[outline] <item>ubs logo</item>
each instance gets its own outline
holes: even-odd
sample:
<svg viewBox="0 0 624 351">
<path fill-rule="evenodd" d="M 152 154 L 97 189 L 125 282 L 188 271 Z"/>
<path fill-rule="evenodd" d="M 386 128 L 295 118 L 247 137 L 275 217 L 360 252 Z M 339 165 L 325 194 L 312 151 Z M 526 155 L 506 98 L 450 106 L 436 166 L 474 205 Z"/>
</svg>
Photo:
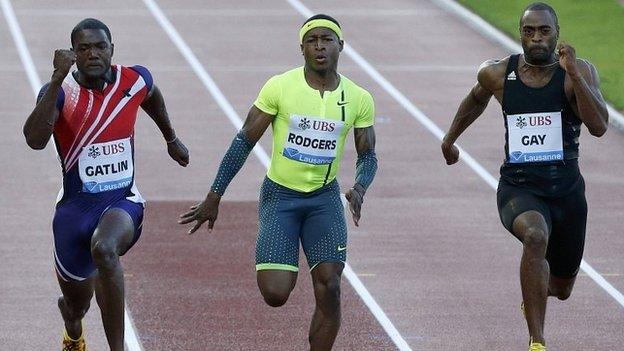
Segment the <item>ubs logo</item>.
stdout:
<svg viewBox="0 0 624 351">
<path fill-rule="evenodd" d="M 529 125 L 534 126 L 546 126 L 551 125 L 552 121 L 551 122 L 551 117 L 548 115 L 544 116 L 535 116 L 529 117 Z"/>
<path fill-rule="evenodd" d="M 312 129 L 317 130 L 325 132 L 333 132 L 335 129 L 335 123 L 331 122 L 323 121 L 314 121 L 313 124 Z"/>
<path fill-rule="evenodd" d="M 101 147 L 93 145 L 88 149 L 88 156 L 94 159 L 102 155 L 102 154 L 106 156 L 122 153 L 125 151 L 125 146 L 123 142 L 120 142 L 115 144 L 103 145 Z"/>
<path fill-rule="evenodd" d="M 103 145 L 102 147 L 102 151 L 104 155 L 112 155 L 122 153 L 125 151 L 125 146 L 123 142 L 120 142 L 115 144 Z"/>
<path fill-rule="evenodd" d="M 310 122 L 307 118 L 303 118 L 298 125 L 300 129 L 304 130 L 304 131 L 310 128 L 311 127 Z"/>
<path fill-rule="evenodd" d="M 527 126 L 526 118 L 521 116 L 518 116 L 516 122 L 516 127 L 520 128 L 521 129 Z"/>
</svg>

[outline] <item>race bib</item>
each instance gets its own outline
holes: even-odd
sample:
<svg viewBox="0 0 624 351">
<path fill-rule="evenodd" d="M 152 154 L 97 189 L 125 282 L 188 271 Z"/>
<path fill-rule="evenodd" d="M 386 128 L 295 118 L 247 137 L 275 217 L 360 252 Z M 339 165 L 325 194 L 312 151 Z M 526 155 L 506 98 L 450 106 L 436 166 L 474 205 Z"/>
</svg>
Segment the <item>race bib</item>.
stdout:
<svg viewBox="0 0 624 351">
<path fill-rule="evenodd" d="M 288 158 L 296 161 L 310 164 L 321 165 L 332 163 L 335 158 L 340 136 L 344 127 L 344 122 L 332 120 L 295 115 L 290 115 L 289 127 L 283 151 L 283 155 Z"/>
<path fill-rule="evenodd" d="M 78 161 L 79 171 L 79 175 L 83 184 L 82 191 L 89 193 L 97 193 L 119 189 L 127 187 L 131 185 L 133 176 L 133 167 L 132 150 L 130 138 L 127 138 L 114 141 L 89 145 L 83 148 Z"/>
<path fill-rule="evenodd" d="M 561 111 L 557 112 L 534 113 L 526 114 L 507 115 L 508 139 L 508 163 L 533 163 L 540 162 L 559 161 L 564 159 L 563 147 Z"/>
</svg>

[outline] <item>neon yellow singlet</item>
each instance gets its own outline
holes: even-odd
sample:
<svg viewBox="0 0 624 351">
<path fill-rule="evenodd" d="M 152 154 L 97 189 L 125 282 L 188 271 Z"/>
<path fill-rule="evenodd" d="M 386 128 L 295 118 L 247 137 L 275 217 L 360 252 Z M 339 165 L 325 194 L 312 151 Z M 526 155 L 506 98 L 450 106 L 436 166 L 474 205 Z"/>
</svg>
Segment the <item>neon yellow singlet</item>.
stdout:
<svg viewBox="0 0 624 351">
<path fill-rule="evenodd" d="M 273 139 L 271 164 L 267 176 L 273 181 L 288 188 L 302 192 L 311 192 L 332 181 L 337 175 L 344 147 L 345 138 L 351 128 L 364 128 L 374 125 L 374 103 L 370 94 L 341 74 L 339 86 L 333 91 L 325 91 L 322 98 L 318 91 L 309 86 L 305 79 L 303 66 L 270 78 L 260 92 L 254 104 L 260 110 L 275 117 L 272 123 Z"/>
</svg>

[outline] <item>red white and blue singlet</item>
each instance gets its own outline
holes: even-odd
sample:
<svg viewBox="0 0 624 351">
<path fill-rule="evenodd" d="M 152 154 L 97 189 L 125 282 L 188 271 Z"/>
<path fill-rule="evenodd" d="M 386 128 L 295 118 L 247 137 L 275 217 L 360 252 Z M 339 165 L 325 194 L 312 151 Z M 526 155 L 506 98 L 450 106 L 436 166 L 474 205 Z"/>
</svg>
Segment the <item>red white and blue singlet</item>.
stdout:
<svg viewBox="0 0 624 351">
<path fill-rule="evenodd" d="M 147 69 L 141 66 L 124 67 L 117 65 L 111 67 L 114 81 L 105 85 L 103 90 L 88 89 L 80 85 L 71 73 L 66 77 L 58 93 L 56 106 L 59 111 L 59 117 L 54 127 L 53 136 L 63 173 L 63 185 L 58 197 L 53 225 L 55 249 L 55 259 L 57 271 L 65 280 L 81 281 L 89 277 L 95 270 L 90 251 L 91 237 L 103 213 L 110 208 L 120 208 L 131 216 L 135 225 L 135 243 L 140 234 L 143 215 L 143 200 L 134 182 L 134 127 L 139 107 L 151 91 L 153 84 L 151 75 Z M 40 91 L 39 98 L 43 96 L 49 85 L 45 85 Z"/>
</svg>

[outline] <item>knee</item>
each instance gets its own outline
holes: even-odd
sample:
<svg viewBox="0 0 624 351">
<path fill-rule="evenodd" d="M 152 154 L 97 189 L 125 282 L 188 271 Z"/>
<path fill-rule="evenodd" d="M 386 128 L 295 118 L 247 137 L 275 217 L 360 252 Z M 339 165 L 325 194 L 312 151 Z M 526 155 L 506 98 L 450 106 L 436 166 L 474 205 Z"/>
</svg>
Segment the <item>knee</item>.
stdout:
<svg viewBox="0 0 624 351">
<path fill-rule="evenodd" d="M 273 290 L 267 290 L 261 291 L 263 297 L 266 304 L 272 307 L 279 307 L 285 304 L 289 297 L 289 292 Z"/>
<path fill-rule="evenodd" d="M 340 285 L 341 281 L 340 277 L 337 274 L 332 276 L 318 281 L 315 287 L 316 295 L 325 301 L 339 303 L 340 299 L 341 289 Z"/>
<path fill-rule="evenodd" d="M 567 287 L 565 288 L 554 288 L 556 289 L 551 288 L 550 295 L 554 296 L 558 299 L 562 301 L 566 300 L 570 297 L 572 292 L 572 288 L 571 287 Z"/>
<path fill-rule="evenodd" d="M 547 232 L 543 229 L 539 227 L 532 227 L 527 228 L 523 234 L 523 242 L 526 247 L 533 250 L 545 251 L 547 247 L 548 241 L 548 237 Z"/>
<path fill-rule="evenodd" d="M 116 251 L 115 246 L 108 242 L 103 240 L 95 240 L 92 244 L 91 249 L 91 253 L 96 267 L 100 270 L 114 270 L 117 266 L 119 262 L 119 256 Z"/>
<path fill-rule="evenodd" d="M 559 292 L 555 295 L 559 300 L 564 301 L 568 299 L 571 295 L 571 290 L 565 290 Z"/>
</svg>

